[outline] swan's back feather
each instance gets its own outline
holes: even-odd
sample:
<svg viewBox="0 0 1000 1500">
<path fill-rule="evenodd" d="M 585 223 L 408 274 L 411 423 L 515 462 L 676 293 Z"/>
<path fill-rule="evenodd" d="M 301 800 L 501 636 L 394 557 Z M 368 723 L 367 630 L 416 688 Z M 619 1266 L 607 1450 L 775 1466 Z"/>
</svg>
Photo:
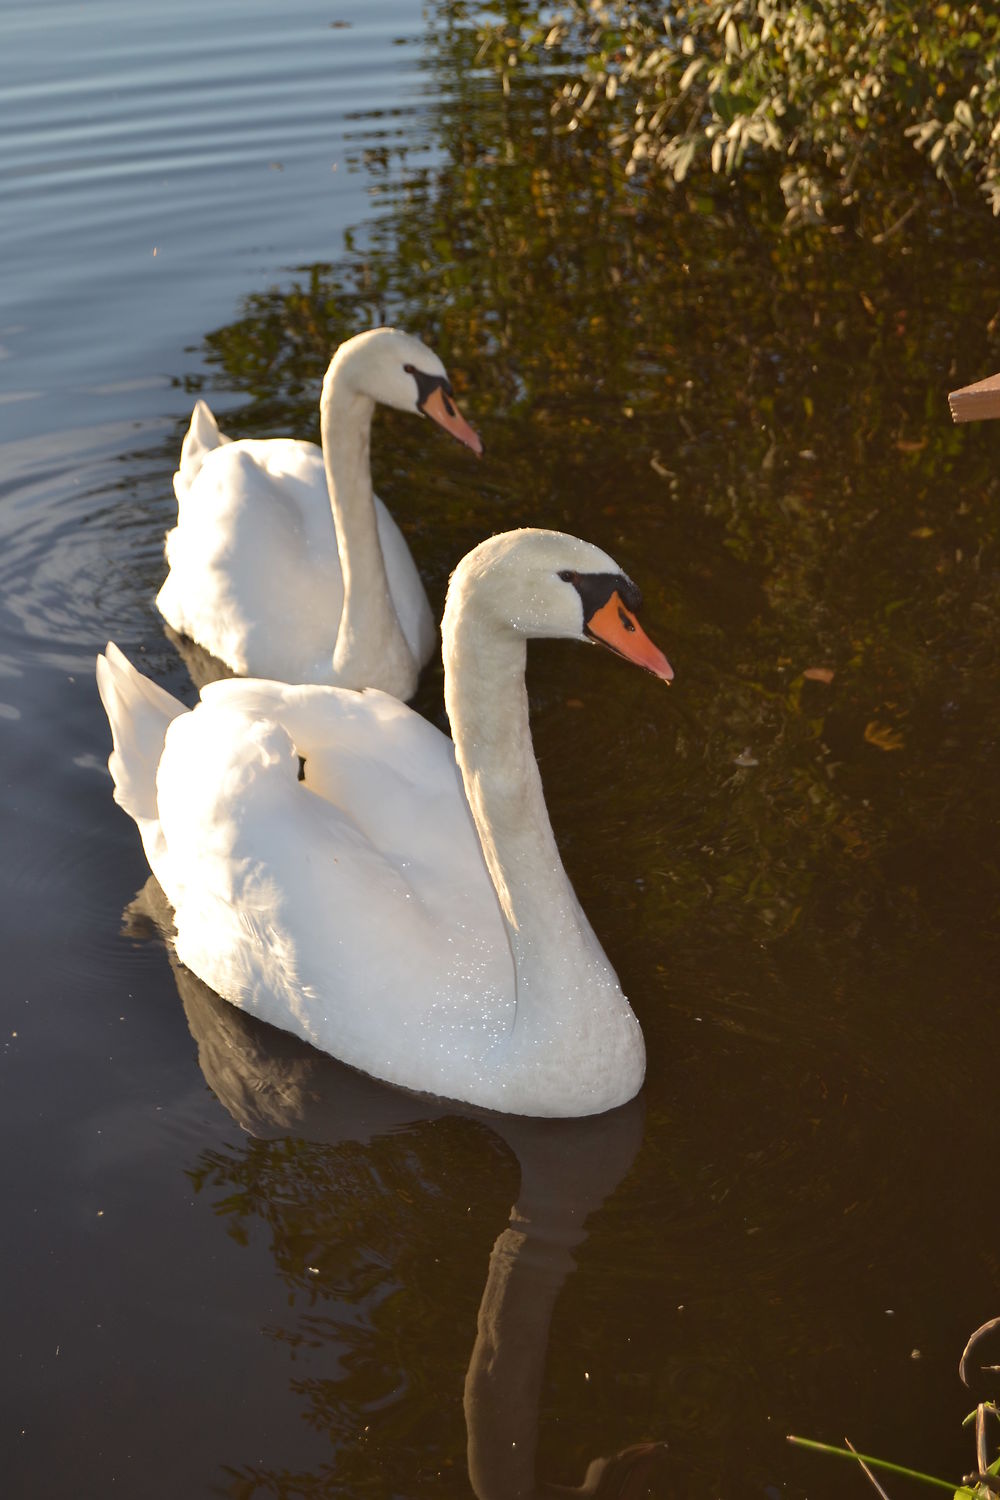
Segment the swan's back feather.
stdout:
<svg viewBox="0 0 1000 1500">
<path fill-rule="evenodd" d="M 393 697 L 372 688 L 361 693 L 316 686 L 293 686 L 277 682 L 231 679 L 210 684 L 202 691 L 203 712 L 207 709 L 241 710 L 249 720 L 264 719 L 280 724 L 296 753 L 305 760 L 305 788 L 334 807 L 365 843 L 395 868 L 404 871 L 423 905 L 443 915 L 463 905 L 463 887 L 470 882 L 478 889 L 486 873 L 481 847 L 464 793 L 451 739 Z"/>
<path fill-rule="evenodd" d="M 220 431 L 214 415 L 206 402 L 200 398 L 195 405 L 189 427 L 182 444 L 180 463 L 174 478 L 174 490 L 179 502 L 187 492 L 201 468 L 207 453 L 232 441 Z"/>
<path fill-rule="evenodd" d="M 114 799 L 138 822 L 157 820 L 156 774 L 170 722 L 185 711 L 182 705 L 167 692 L 138 672 L 114 643 L 109 641 L 104 654 L 97 657 L 97 679 L 100 696 L 111 726 L 114 748 L 108 764 L 115 786 Z"/>
</svg>

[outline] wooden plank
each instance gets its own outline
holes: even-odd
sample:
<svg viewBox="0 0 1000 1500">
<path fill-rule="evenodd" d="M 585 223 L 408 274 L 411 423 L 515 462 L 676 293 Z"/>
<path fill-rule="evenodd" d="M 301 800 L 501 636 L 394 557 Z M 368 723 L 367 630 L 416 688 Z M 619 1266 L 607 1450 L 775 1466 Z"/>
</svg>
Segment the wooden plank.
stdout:
<svg viewBox="0 0 1000 1500">
<path fill-rule="evenodd" d="M 1000 418 L 1000 373 L 950 393 L 948 399 L 953 419 L 956 423 Z"/>
</svg>

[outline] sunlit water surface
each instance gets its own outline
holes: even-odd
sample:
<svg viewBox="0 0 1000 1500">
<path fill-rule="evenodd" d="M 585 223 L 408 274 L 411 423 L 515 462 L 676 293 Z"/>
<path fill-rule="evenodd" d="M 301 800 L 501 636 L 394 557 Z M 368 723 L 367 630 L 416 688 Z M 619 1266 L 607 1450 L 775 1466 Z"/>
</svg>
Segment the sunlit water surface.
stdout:
<svg viewBox="0 0 1000 1500">
<path fill-rule="evenodd" d="M 634 201 L 601 162 L 550 136 L 542 90 L 501 99 L 462 36 L 403 0 L 274 6 L 255 1 L 32 3 L 0 11 L 4 212 L 0 219 L 0 790 L 4 927 L 2 1488 L 7 1496 L 544 1496 L 556 1483 L 610 1496 L 825 1497 L 863 1491 L 861 1478 L 785 1447 L 793 1429 L 957 1476 L 973 1463 L 956 1360 L 970 1329 L 1000 1310 L 992 1136 L 997 1046 L 997 436 L 949 428 L 946 389 L 1000 367 L 993 317 L 1000 297 L 990 234 L 927 221 L 909 246 L 879 253 L 840 242 L 770 251 L 746 205 Z M 488 444 L 481 464 L 406 418 L 379 417 L 373 449 L 379 488 L 406 530 L 437 607 L 459 555 L 489 530 L 533 522 L 576 530 L 614 553 L 647 593 L 646 622 L 678 668 L 671 695 L 614 660 L 560 645 L 538 647 L 530 670 L 536 744 L 566 864 L 644 1024 L 651 1064 L 642 1100 L 606 1121 L 543 1127 L 415 1104 L 248 1022 L 170 962 L 134 825 L 113 806 L 92 658 L 109 636 L 189 702 L 190 678 L 153 612 L 177 451 L 194 393 L 206 388 L 231 430 L 314 434 L 318 377 L 336 339 L 386 316 L 425 334 L 447 359 Z M 431 671 L 418 705 L 441 723 L 440 676 Z"/>
</svg>

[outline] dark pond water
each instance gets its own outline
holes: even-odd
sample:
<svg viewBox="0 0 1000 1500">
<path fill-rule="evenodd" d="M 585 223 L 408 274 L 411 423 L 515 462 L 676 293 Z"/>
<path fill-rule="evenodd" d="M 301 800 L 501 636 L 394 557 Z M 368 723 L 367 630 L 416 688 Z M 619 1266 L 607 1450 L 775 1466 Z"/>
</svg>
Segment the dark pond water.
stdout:
<svg viewBox="0 0 1000 1500">
<path fill-rule="evenodd" d="M 998 1048 L 999 428 L 952 429 L 946 390 L 1000 368 L 997 230 L 942 212 L 882 245 L 766 235 L 752 185 L 733 198 L 652 200 L 623 185 L 595 143 L 553 137 L 542 84 L 521 80 L 507 99 L 474 66 L 474 45 L 438 5 L 188 0 L 164 7 L 35 0 L 0 11 L 4 208 L 0 221 L 0 795 L 3 818 L 2 1484 L 6 1496 L 542 1497 L 549 1494 L 823 1498 L 866 1492 L 861 1475 L 785 1446 L 795 1430 L 957 1477 L 973 1460 L 960 1420 L 975 1401 L 955 1373 L 967 1333 L 1000 1309 L 994 1127 Z M 373 446 L 377 485 L 406 531 L 437 607 L 458 556 L 489 531 L 529 522 L 572 530 L 613 552 L 645 590 L 647 623 L 678 669 L 671 694 L 598 653 L 540 644 L 529 666 L 536 744 L 566 864 L 642 1021 L 651 1064 L 642 1100 L 612 1118 L 547 1127 L 419 1107 L 249 1023 L 173 965 L 160 939 L 135 826 L 113 806 L 92 658 L 109 635 L 188 702 L 194 691 L 153 610 L 177 451 L 195 392 L 206 390 L 230 431 L 315 435 L 318 379 L 339 338 L 385 318 L 422 333 L 444 356 L 488 445 L 481 464 L 404 418 L 380 413 Z M 440 720 L 440 675 L 430 672 L 418 706 Z"/>
</svg>

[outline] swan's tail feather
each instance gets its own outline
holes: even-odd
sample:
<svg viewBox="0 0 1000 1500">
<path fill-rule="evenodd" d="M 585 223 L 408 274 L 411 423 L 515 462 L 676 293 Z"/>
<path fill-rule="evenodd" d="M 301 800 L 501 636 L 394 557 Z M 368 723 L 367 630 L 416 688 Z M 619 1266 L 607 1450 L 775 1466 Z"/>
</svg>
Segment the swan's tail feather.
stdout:
<svg viewBox="0 0 1000 1500">
<path fill-rule="evenodd" d="M 204 400 L 199 399 L 194 407 L 190 424 L 182 444 L 180 464 L 174 478 L 174 488 L 178 499 L 189 489 L 202 466 L 206 454 L 223 445 L 233 441 L 221 432 L 212 411 Z"/>
<path fill-rule="evenodd" d="M 115 785 L 115 800 L 138 822 L 157 821 L 156 776 L 168 726 L 186 708 L 167 692 L 138 672 L 114 643 L 109 642 L 104 655 L 97 657 L 97 679 L 100 696 L 111 726 L 114 748 L 108 763 Z"/>
</svg>

